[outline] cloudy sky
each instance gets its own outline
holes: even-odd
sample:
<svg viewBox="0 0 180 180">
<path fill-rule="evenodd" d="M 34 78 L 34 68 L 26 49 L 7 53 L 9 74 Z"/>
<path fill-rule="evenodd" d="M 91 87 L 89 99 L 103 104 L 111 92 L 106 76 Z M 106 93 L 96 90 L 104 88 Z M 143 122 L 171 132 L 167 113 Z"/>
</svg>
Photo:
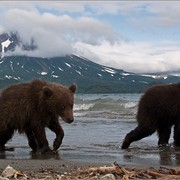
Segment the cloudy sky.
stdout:
<svg viewBox="0 0 180 180">
<path fill-rule="evenodd" d="M 29 43 L 33 37 L 35 40 L 39 50 L 32 52 L 24 52 L 20 49 L 16 49 L 16 54 L 25 54 L 32 56 L 37 56 L 50 57 L 71 54 L 78 54 L 98 63 L 132 72 L 140 73 L 147 72 L 159 72 L 180 70 L 180 1 L 109 1 L 104 1 L 1 1 L 0 10 L 0 33 L 6 32 L 17 31 L 20 35 L 24 42 Z"/>
</svg>

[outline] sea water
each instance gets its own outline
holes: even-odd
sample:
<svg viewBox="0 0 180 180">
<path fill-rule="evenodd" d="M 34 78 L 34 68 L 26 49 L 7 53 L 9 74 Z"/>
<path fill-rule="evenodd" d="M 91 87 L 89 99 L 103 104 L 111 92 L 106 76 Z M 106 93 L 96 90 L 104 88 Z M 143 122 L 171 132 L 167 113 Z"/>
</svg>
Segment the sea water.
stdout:
<svg viewBox="0 0 180 180">
<path fill-rule="evenodd" d="M 173 147 L 172 143 L 173 139 L 171 135 L 170 141 L 170 145 L 165 147 L 158 147 L 157 144 L 158 139 L 156 133 L 139 141 L 132 143 L 128 149 L 124 150 L 121 149 L 121 145 L 124 138 L 127 133 L 136 127 L 136 116 L 139 100 L 142 94 L 75 94 L 74 115 L 75 121 L 71 124 L 67 124 L 60 119 L 60 122 L 64 130 L 65 134 L 62 144 L 58 152 L 58 155 L 54 156 L 35 155 L 31 153 L 31 150 L 28 145 L 26 137 L 22 135 L 15 134 L 12 140 L 7 143 L 7 146 L 14 147 L 14 151 L 8 151 L 0 154 L 0 158 L 13 159 L 49 158 L 55 158 L 57 159 L 93 162 L 113 162 L 115 161 L 121 164 L 157 165 L 180 165 L 180 149 Z M 55 137 L 55 134 L 48 129 L 46 129 L 47 137 L 51 148 Z"/>
</svg>

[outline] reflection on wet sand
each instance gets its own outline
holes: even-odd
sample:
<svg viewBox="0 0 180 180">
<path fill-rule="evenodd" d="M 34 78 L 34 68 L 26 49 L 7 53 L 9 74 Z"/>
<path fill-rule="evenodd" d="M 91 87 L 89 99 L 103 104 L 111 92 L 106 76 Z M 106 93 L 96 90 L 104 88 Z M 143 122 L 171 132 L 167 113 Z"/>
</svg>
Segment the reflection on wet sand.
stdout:
<svg viewBox="0 0 180 180">
<path fill-rule="evenodd" d="M 160 147 L 159 153 L 160 159 L 160 164 L 165 165 L 180 165 L 180 148 L 176 147 L 166 146 L 164 147 Z"/>
<path fill-rule="evenodd" d="M 137 148 L 132 148 L 125 150 L 123 157 L 124 161 L 125 162 L 135 164 L 133 163 L 143 164 L 146 166 L 157 165 L 157 166 L 161 165 L 172 166 L 179 166 L 180 164 L 180 148 L 168 145 L 167 146 L 155 147 L 141 148 L 143 147 Z"/>
<path fill-rule="evenodd" d="M 60 158 L 60 154 L 59 152 L 53 153 L 54 152 L 50 153 L 47 153 L 43 154 L 36 152 L 31 151 L 30 148 L 26 147 L 20 147 L 12 148 L 14 147 L 10 147 L 4 151 L 0 151 L 0 159 L 47 159 L 45 160 L 50 159 L 54 159 L 59 160 Z"/>
<path fill-rule="evenodd" d="M 51 153 L 43 154 L 33 153 L 29 147 L 19 147 L 11 148 L 10 147 L 8 151 L 1 151 L 0 154 L 0 159 L 40 159 L 53 160 L 51 159 L 58 160 L 69 160 L 93 162 L 101 162 L 103 161 L 108 163 L 113 162 L 118 162 L 121 164 L 134 164 L 144 166 L 158 166 L 162 165 L 171 166 L 179 166 L 180 164 L 180 148 L 175 147 L 172 145 L 159 147 L 157 146 L 145 146 L 142 143 L 140 147 L 138 143 L 138 148 L 137 146 L 133 146 L 130 148 L 126 150 L 122 150 L 119 148 L 115 148 L 108 151 L 104 150 L 109 148 L 109 146 L 106 146 L 101 149 L 102 147 L 96 151 L 93 149 L 89 149 L 89 151 L 85 151 L 85 149 L 80 148 L 77 150 L 66 147 L 63 148 L 56 153 Z M 110 153 L 111 150 L 114 152 Z M 112 148 L 112 143 L 110 147 Z M 95 147 L 97 148 L 97 144 Z M 84 153 L 81 152 L 84 151 Z"/>
</svg>

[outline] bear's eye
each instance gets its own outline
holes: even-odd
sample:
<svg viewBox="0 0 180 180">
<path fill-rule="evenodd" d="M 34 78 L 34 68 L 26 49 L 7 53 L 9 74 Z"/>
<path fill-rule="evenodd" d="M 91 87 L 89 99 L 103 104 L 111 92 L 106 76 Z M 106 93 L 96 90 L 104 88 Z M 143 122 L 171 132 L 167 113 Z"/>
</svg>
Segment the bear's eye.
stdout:
<svg viewBox="0 0 180 180">
<path fill-rule="evenodd" d="M 65 106 L 61 106 L 63 107 L 60 109 L 64 110 L 65 108 Z"/>
</svg>

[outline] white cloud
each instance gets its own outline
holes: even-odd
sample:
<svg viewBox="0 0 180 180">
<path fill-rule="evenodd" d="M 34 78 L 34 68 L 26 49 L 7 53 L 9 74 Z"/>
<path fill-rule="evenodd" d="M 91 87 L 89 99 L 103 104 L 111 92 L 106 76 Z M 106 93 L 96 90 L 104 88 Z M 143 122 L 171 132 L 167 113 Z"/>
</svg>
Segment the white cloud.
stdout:
<svg viewBox="0 0 180 180">
<path fill-rule="evenodd" d="M 76 53 L 80 54 L 88 58 L 107 66 L 123 69 L 130 72 L 142 73 L 147 72 L 160 72 L 176 70 L 180 70 L 179 58 L 180 60 L 180 52 L 179 43 L 171 42 L 162 42 L 158 44 L 149 43 L 145 42 L 133 42 L 135 43 L 130 42 L 120 43 L 122 44 L 117 43 L 112 45 L 107 42 L 102 43 L 104 44 L 93 46 L 88 44 L 80 43 L 76 44 L 76 48 L 75 49 Z"/>
<path fill-rule="evenodd" d="M 79 53 L 84 56 L 101 64 L 122 69 L 133 72 L 150 72 L 176 70 L 180 69 L 180 65 L 179 61 L 180 57 L 180 46 L 179 42 L 168 40 L 165 29 L 169 29 L 172 27 L 179 27 L 180 23 L 180 2 L 176 1 L 154 2 L 156 1 L 88 1 L 62 1 L 1 1 L 0 12 L 0 34 L 4 31 L 18 31 L 23 41 L 29 43 L 31 42 L 31 38 L 34 38 L 39 50 L 32 52 L 23 52 L 21 48 L 17 48 L 15 52 L 17 54 L 23 54 L 25 53 L 31 56 L 41 56 L 46 57 L 63 55 L 73 53 Z M 150 33 L 157 33 L 156 37 L 162 33 L 166 38 L 162 39 L 157 42 L 157 40 L 146 41 L 141 39 L 141 42 L 136 40 L 135 42 L 131 41 L 124 41 L 120 35 L 121 27 L 112 27 L 110 22 L 105 19 L 101 20 L 99 19 L 104 15 L 119 15 L 119 21 L 123 19 L 125 23 L 131 23 L 132 27 L 136 27 L 139 31 L 144 30 L 147 40 Z M 114 32 L 116 28 L 118 32 Z M 176 32 L 180 32 L 178 28 Z M 136 35 L 135 31 L 132 33 Z"/>
<path fill-rule="evenodd" d="M 72 52 L 72 44 L 77 41 L 84 42 L 95 45 L 95 44 L 99 44 L 102 40 L 107 40 L 113 44 L 118 38 L 117 34 L 112 30 L 110 26 L 90 17 L 85 17 L 73 18 L 67 15 L 57 16 L 49 13 L 45 13 L 41 14 L 37 12 L 17 9 L 12 9 L 5 13 L 3 17 L 4 24 L 4 28 L 8 31 L 17 31 L 21 37 L 23 42 L 30 43 L 32 37 L 34 38 L 39 49 L 39 51 L 35 53 L 35 55 L 46 56 L 54 56 L 67 54 Z"/>
<path fill-rule="evenodd" d="M 180 26 L 180 21 L 179 16 L 180 18 L 180 13 L 179 9 L 180 7 L 180 2 L 178 1 L 166 1 L 162 2 L 160 1 L 157 2 L 153 1 L 155 2 L 150 2 L 148 7 L 147 10 L 149 12 L 155 15 L 150 18 L 152 21 L 153 22 L 158 26 L 170 27 L 175 26 Z"/>
</svg>

